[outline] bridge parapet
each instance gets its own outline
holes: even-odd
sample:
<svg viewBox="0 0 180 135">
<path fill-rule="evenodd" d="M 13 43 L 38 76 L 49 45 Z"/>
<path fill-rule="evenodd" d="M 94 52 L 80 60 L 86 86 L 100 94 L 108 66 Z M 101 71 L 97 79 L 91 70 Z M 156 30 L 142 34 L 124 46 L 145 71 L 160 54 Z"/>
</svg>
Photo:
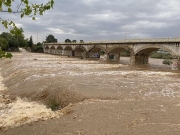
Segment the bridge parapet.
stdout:
<svg viewBox="0 0 180 135">
<path fill-rule="evenodd" d="M 61 44 L 66 45 L 67 43 L 67 45 L 71 44 L 74 45 L 79 44 L 77 45 L 82 44 L 82 45 L 86 44 L 90 44 L 99 43 L 97 44 L 104 43 L 145 43 L 143 42 L 149 43 L 153 43 L 151 42 L 155 43 L 158 42 L 156 43 L 163 42 L 180 42 L 180 37 L 175 37 L 171 38 L 156 38 L 140 39 L 130 39 L 114 40 L 108 40 L 98 41 L 94 41 L 78 42 L 74 43 L 76 42 L 67 42 L 69 43 L 65 42 L 51 43 L 44 43 L 47 44 L 53 44 L 53 45 L 57 44 Z"/>
</svg>

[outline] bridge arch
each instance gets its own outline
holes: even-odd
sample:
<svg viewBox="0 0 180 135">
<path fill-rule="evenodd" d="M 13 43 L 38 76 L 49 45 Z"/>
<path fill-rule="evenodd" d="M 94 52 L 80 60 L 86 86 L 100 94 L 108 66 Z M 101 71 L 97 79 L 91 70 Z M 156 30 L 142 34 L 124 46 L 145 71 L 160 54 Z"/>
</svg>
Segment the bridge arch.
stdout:
<svg viewBox="0 0 180 135">
<path fill-rule="evenodd" d="M 55 54 L 56 50 L 57 49 L 53 46 L 51 46 L 50 49 L 50 53 Z"/>
<path fill-rule="evenodd" d="M 86 52 L 87 51 L 85 47 L 81 46 L 76 46 L 74 50 L 75 51 L 81 51 Z"/>
<path fill-rule="evenodd" d="M 139 48 L 140 49 L 135 50 L 135 64 L 148 64 L 149 62 L 149 55 L 154 51 L 158 51 L 156 50 L 161 49 L 167 52 L 173 56 L 177 56 L 175 55 L 177 54 L 168 48 L 162 45 L 146 45 Z"/>
<path fill-rule="evenodd" d="M 45 53 L 48 53 L 50 48 L 48 47 L 50 46 L 45 46 L 44 50 L 45 48 L 44 52 L 45 50 Z"/>
<path fill-rule="evenodd" d="M 66 50 L 71 50 L 72 52 L 73 48 L 71 46 L 67 46 L 63 49 Z"/>
<path fill-rule="evenodd" d="M 114 46 L 110 48 L 109 49 L 107 53 L 107 59 L 108 59 L 122 63 L 121 62 L 125 63 L 124 62 L 124 60 L 120 60 L 120 57 L 123 56 L 129 57 L 135 54 L 134 53 L 134 52 L 130 47 L 122 45 L 117 45 L 115 46 Z M 125 58 L 130 60 L 128 61 L 130 62 L 126 62 L 126 64 L 131 63 L 131 59 L 129 58 Z"/>
<path fill-rule="evenodd" d="M 134 51 L 130 48 L 126 46 L 116 46 L 111 48 L 110 48 L 107 53 L 109 53 L 116 52 L 116 53 L 120 52 L 124 50 L 126 50 L 130 51 L 131 54 L 134 54 Z"/>
<path fill-rule="evenodd" d="M 82 46 L 76 46 L 73 52 L 73 56 L 84 58 L 86 58 L 86 48 Z"/>
<path fill-rule="evenodd" d="M 62 46 L 58 46 L 57 49 L 58 50 L 63 50 L 63 47 Z"/>
<path fill-rule="evenodd" d="M 58 46 L 56 50 L 56 52 L 58 55 L 62 55 L 63 49 L 63 47 L 62 46 Z"/>
<path fill-rule="evenodd" d="M 101 50 L 106 53 L 106 48 L 99 45 L 93 45 L 95 46 L 90 46 L 92 47 L 88 48 L 87 53 L 87 57 L 92 58 L 100 58 L 100 52 Z"/>
<path fill-rule="evenodd" d="M 65 56 L 69 56 L 69 57 L 73 55 L 72 52 L 73 52 L 73 48 L 70 46 L 66 46 L 64 49 L 64 54 Z"/>
<path fill-rule="evenodd" d="M 45 46 L 45 49 L 49 49 L 49 46 Z"/>
<path fill-rule="evenodd" d="M 168 48 L 162 45 L 155 45 L 157 46 L 152 45 L 148 45 L 146 46 L 145 44 L 145 46 L 138 48 L 140 49 L 135 50 L 135 53 L 134 51 L 135 55 L 139 53 L 143 53 L 144 50 L 147 54 L 149 54 L 156 50 L 161 49 L 168 52 L 173 56 L 177 55 L 174 53 L 176 52 L 174 52 Z"/>
<path fill-rule="evenodd" d="M 97 51 L 98 49 L 98 51 L 102 50 L 102 51 L 106 52 L 106 48 L 98 45 L 95 45 L 93 46 L 89 48 L 88 48 L 87 52 L 93 51 Z"/>
</svg>

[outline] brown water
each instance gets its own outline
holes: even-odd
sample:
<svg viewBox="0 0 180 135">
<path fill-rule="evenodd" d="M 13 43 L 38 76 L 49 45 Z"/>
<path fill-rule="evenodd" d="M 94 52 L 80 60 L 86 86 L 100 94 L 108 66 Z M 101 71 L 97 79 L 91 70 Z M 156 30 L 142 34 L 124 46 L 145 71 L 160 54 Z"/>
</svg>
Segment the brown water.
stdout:
<svg viewBox="0 0 180 135">
<path fill-rule="evenodd" d="M 161 113 L 168 110 L 170 106 L 179 106 L 180 88 L 180 76 L 179 72 L 169 71 L 170 66 L 158 65 L 160 60 L 150 59 L 153 68 L 145 67 L 130 67 L 129 65 L 125 65 L 113 62 L 108 62 L 96 60 L 87 60 L 76 58 L 72 58 L 56 56 L 54 55 L 29 53 L 23 50 L 21 53 L 13 53 L 14 56 L 12 60 L 7 60 L 0 61 L 1 67 L 1 72 L 3 77 L 3 81 L 8 90 L 5 89 L 2 83 L 0 88 L 4 90 L 1 95 L 5 94 L 9 95 L 8 99 L 12 99 L 8 103 L 1 100 L 0 113 L 0 124 L 1 128 L 18 126 L 22 124 L 29 123 L 33 121 L 37 121 L 62 116 L 63 112 L 54 112 L 49 109 L 49 101 L 54 98 L 60 105 L 59 109 L 66 106 L 70 103 L 77 103 L 77 113 L 79 108 L 85 108 L 82 110 L 88 109 L 83 105 L 85 104 L 91 108 L 91 104 L 102 104 L 108 102 L 113 109 L 113 104 L 119 104 L 122 102 L 122 107 L 126 110 L 124 103 L 128 106 L 127 102 L 139 102 L 139 109 L 151 110 L 157 109 L 157 113 Z M 122 58 L 122 63 L 128 63 L 126 58 Z M 141 106 L 142 103 L 148 103 L 148 109 L 143 105 Z M 139 122 L 143 123 L 147 119 L 142 118 Z M 179 111 L 173 111 L 174 115 Z M 168 103 L 163 103 L 167 101 Z M 168 104 L 168 106 L 164 105 Z M 167 113 L 168 117 L 169 113 Z"/>
</svg>

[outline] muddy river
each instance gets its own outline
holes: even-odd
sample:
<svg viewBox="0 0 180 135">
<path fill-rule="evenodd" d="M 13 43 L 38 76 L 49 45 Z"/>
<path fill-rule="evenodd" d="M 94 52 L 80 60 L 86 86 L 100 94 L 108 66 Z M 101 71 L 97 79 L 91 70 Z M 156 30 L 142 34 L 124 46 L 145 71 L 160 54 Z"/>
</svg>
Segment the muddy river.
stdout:
<svg viewBox="0 0 180 135">
<path fill-rule="evenodd" d="M 150 59 L 151 65 L 145 66 L 132 67 L 128 65 L 128 58 L 121 58 L 120 63 L 114 62 L 109 62 L 96 59 L 92 60 L 66 57 L 46 54 L 30 53 L 21 49 L 21 53 L 13 53 L 14 57 L 10 60 L 4 59 L 0 61 L 1 74 L 0 81 L 0 134 L 6 135 L 11 134 L 24 135 L 22 134 L 30 135 L 34 134 L 41 135 L 111 135 L 125 135 L 129 134 L 138 135 L 174 135 L 179 134 L 180 130 L 180 72 L 170 70 L 170 66 L 162 65 L 162 60 Z"/>
</svg>

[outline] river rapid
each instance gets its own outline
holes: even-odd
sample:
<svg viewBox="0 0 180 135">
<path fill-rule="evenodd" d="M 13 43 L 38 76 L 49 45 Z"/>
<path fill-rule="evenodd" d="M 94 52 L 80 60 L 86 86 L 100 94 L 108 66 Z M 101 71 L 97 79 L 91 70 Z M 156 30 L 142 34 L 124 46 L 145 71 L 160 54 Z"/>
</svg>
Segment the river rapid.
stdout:
<svg viewBox="0 0 180 135">
<path fill-rule="evenodd" d="M 180 131 L 180 120 L 175 120 L 180 110 L 180 73 L 177 71 L 171 71 L 169 66 L 164 66 L 161 64 L 156 67 L 156 60 L 150 60 L 154 62 L 151 66 L 141 67 L 132 67 L 128 65 L 127 58 L 123 58 L 120 63 L 112 62 L 108 62 L 96 59 L 92 60 L 76 58 L 65 57 L 47 54 L 29 53 L 22 49 L 21 52 L 13 53 L 13 59 L 4 59 L 0 61 L 0 115 L 0 130 L 5 130 L 10 132 L 2 133 L 7 134 L 22 125 L 39 121 L 44 121 L 50 119 L 57 119 L 61 117 L 65 117 L 72 111 L 74 112 L 73 119 L 81 116 L 81 120 L 89 117 L 95 109 L 100 111 L 95 114 L 103 114 L 105 117 L 101 117 L 102 122 L 107 124 L 105 118 L 108 116 L 112 116 L 112 121 L 116 122 L 115 115 L 124 121 L 122 128 L 119 124 L 120 129 L 119 130 L 105 129 L 107 128 L 97 129 L 93 127 L 94 131 L 87 130 L 86 126 L 79 131 L 80 133 L 91 134 L 99 133 L 100 134 L 104 134 L 108 132 L 113 134 L 118 133 L 122 130 L 125 134 L 130 133 L 129 128 L 133 128 L 137 133 L 140 133 L 139 129 L 143 128 L 143 123 L 145 128 L 153 130 L 158 133 L 159 130 L 151 125 L 160 126 L 161 133 L 166 133 L 164 128 L 168 129 L 167 133 L 171 132 Z M 64 127 L 63 133 L 71 133 L 78 134 L 76 129 L 68 131 Z M 129 119 L 123 116 L 123 113 L 131 115 Z M 56 111 L 52 111 L 51 108 L 56 105 Z M 163 114 L 164 118 L 160 119 L 160 114 Z M 110 112 L 102 110 L 104 109 L 111 110 Z M 172 110 L 173 115 L 168 111 Z M 159 119 L 157 122 L 155 117 Z M 124 125 L 127 131 L 124 130 Z M 168 118 L 166 122 L 166 117 Z"/>
</svg>

